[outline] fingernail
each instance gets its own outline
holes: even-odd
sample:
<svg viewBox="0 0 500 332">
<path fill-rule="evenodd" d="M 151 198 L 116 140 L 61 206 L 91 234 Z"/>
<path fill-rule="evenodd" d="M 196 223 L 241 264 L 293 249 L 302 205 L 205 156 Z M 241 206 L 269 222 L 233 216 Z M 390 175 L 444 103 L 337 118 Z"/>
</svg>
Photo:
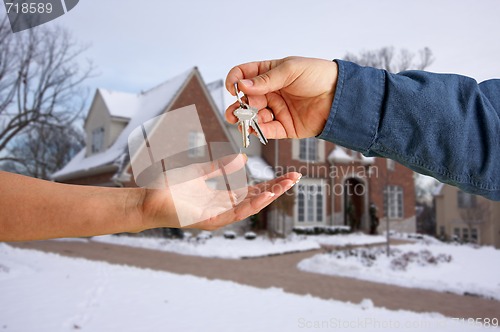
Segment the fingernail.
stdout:
<svg viewBox="0 0 500 332">
<path fill-rule="evenodd" d="M 242 154 L 245 159 L 245 161 L 248 161 L 248 157 L 246 153 L 242 153 Z"/>
<path fill-rule="evenodd" d="M 294 185 L 298 183 L 301 179 L 303 175 L 301 174 L 300 173 L 299 177 L 294 184 Z"/>
<path fill-rule="evenodd" d="M 264 194 L 268 197 L 266 198 L 272 198 L 276 196 L 276 194 L 272 192 L 267 192 Z"/>
<path fill-rule="evenodd" d="M 245 79 L 240 81 L 244 86 L 250 87 L 254 85 L 254 82 L 253 81 L 248 79 Z"/>
</svg>

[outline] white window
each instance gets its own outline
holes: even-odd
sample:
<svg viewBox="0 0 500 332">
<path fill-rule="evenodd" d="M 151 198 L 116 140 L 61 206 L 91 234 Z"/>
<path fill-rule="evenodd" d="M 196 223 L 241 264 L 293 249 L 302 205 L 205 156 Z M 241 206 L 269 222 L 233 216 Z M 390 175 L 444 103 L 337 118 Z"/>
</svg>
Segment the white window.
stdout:
<svg viewBox="0 0 500 332">
<path fill-rule="evenodd" d="M 203 132 L 194 131 L 190 131 L 192 132 L 189 132 L 188 143 L 189 150 L 188 151 L 188 156 L 193 158 L 198 157 L 204 157 L 205 155 L 205 138 Z"/>
<path fill-rule="evenodd" d="M 93 153 L 97 153 L 103 150 L 104 146 L 104 127 L 99 127 L 101 128 L 97 128 L 92 131 L 92 141 L 91 152 Z"/>
<path fill-rule="evenodd" d="M 400 186 L 386 186 L 384 190 L 384 210 L 385 216 L 391 219 L 403 219 L 403 188 Z"/>
<path fill-rule="evenodd" d="M 321 184 L 298 184 L 298 191 L 297 195 L 298 199 L 297 206 L 297 218 L 298 222 L 305 222 L 314 223 L 323 222 L 324 218 L 324 201 L 325 197 L 324 192 L 324 186 Z"/>
<path fill-rule="evenodd" d="M 305 139 L 301 139 L 300 142 L 299 159 L 305 161 L 317 161 L 318 159 L 318 140 L 315 138 L 307 138 Z"/>
<path fill-rule="evenodd" d="M 391 159 L 386 159 L 387 163 L 387 170 L 392 171 L 396 170 L 395 169 L 395 161 Z"/>
</svg>

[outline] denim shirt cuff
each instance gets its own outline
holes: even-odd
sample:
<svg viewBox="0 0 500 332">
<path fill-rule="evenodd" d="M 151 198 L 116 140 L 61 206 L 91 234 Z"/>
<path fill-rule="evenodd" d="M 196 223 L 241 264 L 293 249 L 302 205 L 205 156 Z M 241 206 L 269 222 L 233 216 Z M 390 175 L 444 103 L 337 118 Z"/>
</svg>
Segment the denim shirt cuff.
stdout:
<svg viewBox="0 0 500 332">
<path fill-rule="evenodd" d="M 337 85 L 334 99 L 327 122 L 322 133 L 317 137 L 338 144 L 353 150 L 359 151 L 365 154 L 369 154 L 369 150 L 376 138 L 381 115 L 382 104 L 384 95 L 385 73 L 383 70 L 366 67 L 362 67 L 350 62 L 339 60 L 335 60 L 339 68 Z"/>
</svg>

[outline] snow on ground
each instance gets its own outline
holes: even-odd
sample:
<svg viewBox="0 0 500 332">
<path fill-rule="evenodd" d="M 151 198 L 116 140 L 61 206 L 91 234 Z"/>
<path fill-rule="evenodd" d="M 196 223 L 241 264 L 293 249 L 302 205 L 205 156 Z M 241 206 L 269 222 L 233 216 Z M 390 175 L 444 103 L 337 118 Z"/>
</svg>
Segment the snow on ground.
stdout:
<svg viewBox="0 0 500 332">
<path fill-rule="evenodd" d="M 426 244 L 442 244 L 443 242 L 436 238 L 435 237 L 423 234 L 413 233 L 401 233 L 393 231 L 389 232 L 391 240 L 392 239 L 396 239 L 414 242 L 418 242 Z M 386 233 L 384 231 L 384 238 Z"/>
<path fill-rule="evenodd" d="M 361 233 L 353 233 L 349 234 L 327 235 L 308 236 L 308 240 L 313 240 L 317 242 L 321 245 L 328 246 L 343 246 L 362 245 L 366 245 L 386 242 L 386 237 L 379 235 L 374 236 Z"/>
<path fill-rule="evenodd" d="M 405 311 L 393 311 L 374 307 L 372 301 L 366 299 L 359 304 L 353 304 L 285 293 L 279 289 L 259 289 L 230 282 L 135 268 L 66 257 L 30 250 L 17 249 L 0 243 L 0 330 L 9 332 L 22 331 L 52 332 L 63 331 L 123 331 L 127 332 L 172 331 L 239 331 L 297 331 L 327 329 L 361 329 L 365 331 L 451 331 L 480 331 L 478 326 L 464 325 L 438 314 L 421 314 Z"/>
<path fill-rule="evenodd" d="M 418 253 L 427 249 L 435 258 L 442 254 L 451 256 L 451 262 L 442 261 L 435 264 L 421 264 L 421 260 L 416 261 L 403 269 L 398 269 L 402 264 L 397 264 L 396 268 L 391 268 L 391 262 L 395 257 L 387 258 L 385 254 L 378 255 L 375 260 L 368 259 L 372 262 L 366 263 L 368 255 L 344 257 L 343 252 L 333 252 L 329 254 L 319 254 L 304 260 L 298 264 L 298 269 L 322 274 L 343 276 L 406 287 L 429 289 L 444 292 L 451 292 L 459 294 L 470 293 L 500 300 L 500 251 L 490 247 L 483 247 L 475 248 L 471 246 L 450 244 L 432 244 L 417 243 L 413 244 L 401 245 L 391 247 L 402 251 Z M 381 249 L 372 248 L 371 254 Z"/>
<path fill-rule="evenodd" d="M 186 255 L 191 255 L 207 257 L 214 257 L 230 259 L 236 259 L 248 257 L 257 257 L 309 250 L 318 249 L 322 246 L 336 246 L 359 245 L 379 243 L 385 242 L 385 237 L 381 236 L 372 236 L 360 233 L 332 235 L 313 235 L 309 236 L 303 235 L 298 236 L 292 235 L 285 239 L 275 239 L 272 241 L 265 237 L 259 236 L 253 240 L 247 240 L 242 237 L 238 237 L 232 240 L 218 236 L 197 242 L 194 238 L 186 240 L 130 236 L 122 235 L 118 236 L 112 235 L 93 237 L 92 241 L 137 247 L 155 250 L 173 252 Z"/>
<path fill-rule="evenodd" d="M 247 240 L 241 237 L 234 239 L 228 239 L 218 236 L 201 241 L 196 241 L 194 238 L 189 241 L 185 240 L 144 237 L 121 236 L 106 235 L 106 236 L 93 237 L 92 241 L 104 242 L 106 243 L 131 246 L 163 251 L 173 252 L 186 255 L 191 255 L 207 257 L 214 257 L 230 259 L 237 259 L 247 257 L 256 257 L 317 249 L 320 247 L 317 242 L 295 237 L 288 239 L 276 239 L 273 241 L 263 237 L 258 237 L 253 240 Z"/>
</svg>

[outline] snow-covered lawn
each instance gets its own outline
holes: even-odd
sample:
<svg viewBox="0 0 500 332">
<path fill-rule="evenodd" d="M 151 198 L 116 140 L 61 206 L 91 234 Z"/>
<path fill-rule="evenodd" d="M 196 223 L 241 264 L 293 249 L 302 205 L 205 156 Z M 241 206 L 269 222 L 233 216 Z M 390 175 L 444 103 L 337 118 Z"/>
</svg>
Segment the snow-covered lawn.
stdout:
<svg viewBox="0 0 500 332">
<path fill-rule="evenodd" d="M 353 304 L 285 293 L 278 289 L 260 289 L 229 282 L 141 269 L 71 258 L 30 250 L 17 249 L 0 243 L 0 331 L 29 331 L 46 332 L 69 331 L 138 331 L 142 332 L 157 331 L 239 331 L 297 331 L 325 329 L 360 329 L 364 331 L 380 331 L 383 325 L 385 331 L 478 331 L 479 327 L 464 325 L 438 314 L 420 314 L 404 311 L 392 311 L 373 307 L 371 300 L 365 300 L 360 304 Z"/>
<path fill-rule="evenodd" d="M 362 245 L 366 245 L 386 242 L 386 237 L 379 235 L 369 235 L 361 233 L 353 233 L 351 234 L 325 235 L 309 236 L 308 235 L 308 239 L 315 241 L 324 246 L 338 247 L 343 246 Z"/>
<path fill-rule="evenodd" d="M 380 253 L 381 248 L 361 249 L 350 252 L 333 252 L 329 254 L 319 254 L 300 262 L 297 267 L 302 270 L 324 274 L 343 276 L 412 288 L 421 288 L 460 294 L 470 293 L 500 300 L 500 251 L 490 247 L 483 247 L 475 248 L 470 246 L 439 243 L 428 244 L 418 243 L 405 245 L 392 246 L 398 253 L 388 259 L 384 253 Z M 447 263 L 447 257 L 452 259 Z M 358 252 L 357 256 L 352 254 Z"/>
<path fill-rule="evenodd" d="M 294 238 L 286 239 L 276 239 L 273 241 L 263 237 L 258 237 L 253 240 L 247 240 L 241 237 L 234 239 L 228 239 L 218 236 L 201 241 L 192 240 L 192 241 L 173 239 L 165 239 L 159 238 L 105 235 L 107 236 L 92 237 L 93 241 L 144 248 L 163 251 L 173 252 L 186 255 L 191 255 L 207 257 L 214 257 L 230 259 L 236 259 L 248 257 L 256 257 L 317 249 L 321 246 L 316 242 L 305 239 Z"/>
<path fill-rule="evenodd" d="M 380 236 L 372 236 L 359 233 L 354 234 L 336 235 L 292 235 L 285 239 L 276 239 L 272 241 L 266 237 L 260 236 L 253 240 L 247 240 L 240 236 L 235 239 L 226 239 L 220 236 L 216 236 L 202 241 L 196 241 L 195 239 L 185 240 L 130 236 L 122 235 L 118 236 L 110 235 L 93 237 L 92 241 L 137 247 L 156 250 L 179 253 L 179 254 L 234 259 L 266 256 L 294 252 L 318 249 L 322 246 L 333 246 L 338 247 L 342 246 L 371 244 L 384 242 L 386 237 Z"/>
</svg>

